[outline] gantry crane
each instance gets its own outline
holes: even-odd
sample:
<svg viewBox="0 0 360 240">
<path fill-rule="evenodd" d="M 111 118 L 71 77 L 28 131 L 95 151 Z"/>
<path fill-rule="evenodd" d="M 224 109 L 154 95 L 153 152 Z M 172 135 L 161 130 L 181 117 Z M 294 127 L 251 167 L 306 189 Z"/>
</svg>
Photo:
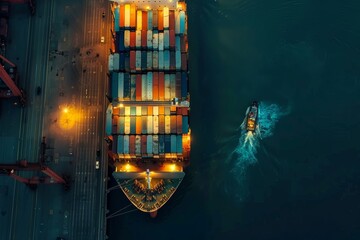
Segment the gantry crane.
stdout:
<svg viewBox="0 0 360 240">
<path fill-rule="evenodd" d="M 19 101 L 22 106 L 25 104 L 25 95 L 22 89 L 19 88 L 14 81 L 15 80 L 17 79 L 17 74 L 16 65 L 6 58 L 4 56 L 0 55 L 0 59 L 5 63 L 6 63 L 10 66 L 8 71 L 5 70 L 5 66 L 0 65 L 0 77 L 9 89 L 4 90 L 0 90 L 0 98 L 18 97 Z"/>
<path fill-rule="evenodd" d="M 57 183 L 64 184 L 65 190 L 69 189 L 69 180 L 60 176 L 55 172 L 45 165 L 44 162 L 46 158 L 45 154 L 46 146 L 45 138 L 44 136 L 41 145 L 41 151 L 40 158 L 38 163 L 31 163 L 26 160 L 21 160 L 14 164 L 0 164 L 0 174 L 4 174 L 8 175 L 16 180 L 25 184 L 29 186 L 30 188 L 35 189 L 38 184 L 59 184 Z M 16 173 L 20 171 L 40 171 L 46 174 L 48 176 L 40 177 L 36 176 L 29 178 L 21 177 Z"/>
</svg>

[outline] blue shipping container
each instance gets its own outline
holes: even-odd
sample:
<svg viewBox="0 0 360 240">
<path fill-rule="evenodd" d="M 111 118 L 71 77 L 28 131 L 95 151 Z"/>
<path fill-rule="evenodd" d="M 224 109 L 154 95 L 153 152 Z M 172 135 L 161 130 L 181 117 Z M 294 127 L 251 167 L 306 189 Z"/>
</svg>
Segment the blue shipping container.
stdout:
<svg viewBox="0 0 360 240">
<path fill-rule="evenodd" d="M 165 140 L 164 135 L 159 135 L 159 154 L 164 154 L 165 152 Z"/>
<path fill-rule="evenodd" d="M 169 135 L 165 135 L 165 153 L 171 153 L 171 136 Z"/>
<path fill-rule="evenodd" d="M 119 69 L 120 71 L 124 71 L 125 69 L 125 57 L 124 53 L 120 53 L 120 58 Z"/>
<path fill-rule="evenodd" d="M 152 135 L 148 135 L 147 138 L 147 154 L 152 154 L 153 152 L 153 139 Z"/>
<path fill-rule="evenodd" d="M 130 134 L 136 134 L 136 118 L 135 116 L 131 116 L 130 119 Z"/>
<path fill-rule="evenodd" d="M 184 134 L 188 133 L 189 129 L 188 120 L 188 116 L 182 116 L 182 131 Z"/>
<path fill-rule="evenodd" d="M 119 33 L 119 37 L 118 41 L 119 47 L 118 46 L 119 51 L 123 51 L 125 50 L 124 39 L 124 30 L 120 30 Z"/>
<path fill-rule="evenodd" d="M 171 153 L 176 153 L 176 149 L 177 145 L 176 142 L 177 138 L 176 140 L 176 135 L 171 135 Z"/>
<path fill-rule="evenodd" d="M 153 26 L 153 13 L 151 10 L 147 12 L 148 21 L 147 26 L 148 24 L 147 28 L 148 30 L 152 30 Z"/>
<path fill-rule="evenodd" d="M 176 148 L 177 153 L 182 153 L 182 135 L 177 135 Z"/>
<path fill-rule="evenodd" d="M 119 25 L 119 21 L 120 17 L 119 8 L 115 8 L 114 15 L 114 27 L 115 31 L 119 31 L 120 30 Z"/>
<path fill-rule="evenodd" d="M 188 91 L 187 76 L 188 75 L 184 72 L 182 72 L 181 79 L 181 97 L 185 97 L 183 98 L 187 97 Z"/>
<path fill-rule="evenodd" d="M 122 154 L 123 154 L 124 146 L 124 137 L 123 135 L 119 135 L 118 138 L 118 140 L 117 153 Z"/>
<path fill-rule="evenodd" d="M 120 134 L 124 134 L 125 120 L 124 122 L 125 118 L 123 117 L 119 117 L 118 120 L 119 121 L 118 124 L 118 133 Z"/>
<path fill-rule="evenodd" d="M 111 77 L 112 78 L 111 83 L 111 87 L 112 97 L 115 98 L 113 99 L 118 98 L 118 73 L 114 72 L 112 72 Z"/>
<path fill-rule="evenodd" d="M 124 76 L 124 98 L 129 99 L 130 99 L 130 75 L 129 73 L 125 73 Z"/>
<path fill-rule="evenodd" d="M 180 34 L 184 34 L 185 32 L 185 13 L 182 11 L 180 11 L 180 27 L 179 32 Z"/>
<path fill-rule="evenodd" d="M 147 68 L 147 53 L 146 51 L 142 51 L 141 54 L 141 70 L 146 70 Z"/>
</svg>

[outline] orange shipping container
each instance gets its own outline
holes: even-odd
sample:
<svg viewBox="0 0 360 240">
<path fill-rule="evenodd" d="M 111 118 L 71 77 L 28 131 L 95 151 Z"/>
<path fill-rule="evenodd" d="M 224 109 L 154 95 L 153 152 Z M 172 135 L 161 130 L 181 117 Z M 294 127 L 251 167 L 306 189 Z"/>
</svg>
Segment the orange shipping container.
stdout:
<svg viewBox="0 0 360 240">
<path fill-rule="evenodd" d="M 144 48 L 146 48 L 147 44 L 147 30 L 141 30 L 141 46 Z"/>
<path fill-rule="evenodd" d="M 141 101 L 142 99 L 142 78 L 140 74 L 137 74 L 136 77 L 136 101 Z"/>
<path fill-rule="evenodd" d="M 159 106 L 159 115 L 164 115 L 165 111 L 165 107 L 163 106 Z"/>
<path fill-rule="evenodd" d="M 169 13 L 169 30 L 175 30 L 175 15 L 174 10 L 170 10 Z"/>
<path fill-rule="evenodd" d="M 177 115 L 176 118 L 177 132 L 177 134 L 181 134 L 182 132 L 182 115 Z"/>
<path fill-rule="evenodd" d="M 155 101 L 159 100 L 159 87 L 158 72 L 153 72 L 153 100 Z"/>
<path fill-rule="evenodd" d="M 153 106 L 148 106 L 148 110 L 147 114 L 148 116 L 152 116 L 153 114 Z"/>
<path fill-rule="evenodd" d="M 130 70 L 135 70 L 136 56 L 136 52 L 134 51 L 130 51 Z"/>
<path fill-rule="evenodd" d="M 165 85 L 164 72 L 159 72 L 159 99 L 160 101 L 164 101 L 165 95 Z"/>
<path fill-rule="evenodd" d="M 130 48 L 135 48 L 136 46 L 136 33 L 135 31 L 131 31 L 130 34 Z"/>
<path fill-rule="evenodd" d="M 164 134 L 165 132 L 165 116 L 163 115 L 159 115 L 159 127 L 158 125 L 159 130 L 159 134 Z"/>
<path fill-rule="evenodd" d="M 147 11 L 142 11 L 142 30 L 148 31 L 147 30 L 148 22 Z"/>
<path fill-rule="evenodd" d="M 118 108 L 113 108 L 113 115 L 119 115 L 120 111 L 120 109 Z"/>
<path fill-rule="evenodd" d="M 131 28 L 135 28 L 136 26 L 136 8 L 135 4 L 131 4 L 130 15 L 130 26 Z"/>
<path fill-rule="evenodd" d="M 164 11 L 160 10 L 158 12 L 158 30 L 161 31 L 164 29 L 163 24 L 163 12 Z"/>
<path fill-rule="evenodd" d="M 177 120 L 176 115 L 171 115 L 170 120 L 171 133 L 174 134 L 177 132 Z"/>
<path fill-rule="evenodd" d="M 141 116 L 136 116 L 136 134 L 141 134 L 142 128 L 142 121 Z"/>
<path fill-rule="evenodd" d="M 119 21 L 120 28 L 123 28 L 125 25 L 125 5 L 120 5 L 120 23 Z"/>
</svg>

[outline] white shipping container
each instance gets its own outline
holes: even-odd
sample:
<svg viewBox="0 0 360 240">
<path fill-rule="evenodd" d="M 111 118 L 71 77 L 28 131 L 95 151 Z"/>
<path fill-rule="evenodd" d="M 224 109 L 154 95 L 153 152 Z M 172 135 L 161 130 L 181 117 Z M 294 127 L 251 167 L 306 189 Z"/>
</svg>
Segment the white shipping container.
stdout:
<svg viewBox="0 0 360 240">
<path fill-rule="evenodd" d="M 147 133 L 149 134 L 153 134 L 153 116 L 147 116 Z"/>
<path fill-rule="evenodd" d="M 128 116 L 129 117 L 125 117 L 125 119 L 124 123 L 125 121 L 124 125 L 125 125 L 124 129 L 124 133 L 126 134 L 130 134 L 130 117 Z"/>
<path fill-rule="evenodd" d="M 114 59 L 114 55 L 112 54 L 110 54 L 108 60 L 109 60 L 108 63 L 108 69 L 109 71 L 113 71 L 114 69 L 114 64 L 113 63 Z"/>
<path fill-rule="evenodd" d="M 137 30 L 136 33 L 136 48 L 141 48 L 141 30 Z"/>
<path fill-rule="evenodd" d="M 153 37 L 152 30 L 147 30 L 147 45 L 148 49 L 152 49 L 153 47 L 153 41 L 152 43 Z"/>
<path fill-rule="evenodd" d="M 142 74 L 142 92 L 141 90 L 142 94 L 142 100 L 147 100 L 147 76 L 146 74 Z"/>
<path fill-rule="evenodd" d="M 164 7 L 163 12 L 163 20 L 164 18 L 163 24 L 165 29 L 168 29 L 169 27 L 169 9 L 168 7 Z"/>
<path fill-rule="evenodd" d="M 125 4 L 125 19 L 124 23 L 125 27 L 130 27 L 130 4 Z"/>
<path fill-rule="evenodd" d="M 137 10 L 137 21 L 136 21 L 137 23 L 136 30 L 142 30 L 142 12 L 141 10 Z M 140 35 L 141 37 L 141 34 Z"/>
<path fill-rule="evenodd" d="M 171 132 L 170 117 L 171 116 L 166 115 L 165 118 L 165 134 L 170 134 Z"/>
<path fill-rule="evenodd" d="M 157 116 L 153 116 L 153 132 L 154 134 L 158 134 L 159 132 L 159 117 Z"/>
<path fill-rule="evenodd" d="M 142 110 L 141 106 L 136 106 L 136 116 L 141 116 L 142 114 Z"/>
<path fill-rule="evenodd" d="M 148 135 L 147 138 L 147 154 L 153 154 L 153 137 L 152 135 Z"/>
<path fill-rule="evenodd" d="M 129 154 L 129 135 L 125 135 L 124 138 L 124 154 Z"/>
<path fill-rule="evenodd" d="M 153 62 L 152 60 L 153 68 L 154 69 L 159 69 L 158 60 L 159 53 L 158 55 L 159 52 L 158 51 L 154 51 L 152 57 L 153 55 Z"/>
<path fill-rule="evenodd" d="M 152 72 L 148 72 L 147 75 L 147 89 L 146 87 L 147 93 L 147 100 L 152 100 L 153 98 L 153 74 Z"/>
<path fill-rule="evenodd" d="M 150 70 L 152 69 L 153 65 L 153 55 L 151 51 L 148 51 L 147 54 L 147 69 Z"/>
<path fill-rule="evenodd" d="M 153 48 L 154 50 L 158 50 L 159 44 L 159 34 L 157 33 L 153 33 Z"/>
<path fill-rule="evenodd" d="M 170 42 L 169 37 L 169 30 L 164 30 L 164 49 L 169 49 Z"/>
<path fill-rule="evenodd" d="M 125 30 L 124 33 L 124 44 L 125 48 L 128 48 L 130 45 L 130 30 Z"/>
<path fill-rule="evenodd" d="M 125 116 L 130 116 L 130 106 L 126 106 L 125 109 Z"/>
<path fill-rule="evenodd" d="M 135 140 L 135 153 L 138 155 L 142 154 L 141 153 L 141 137 L 140 135 L 136 135 Z"/>
<path fill-rule="evenodd" d="M 159 51 L 158 62 L 158 68 L 159 70 L 163 70 L 164 68 L 164 51 Z"/>
<path fill-rule="evenodd" d="M 165 90 L 164 95 L 165 100 L 169 100 L 171 99 L 170 96 L 171 96 L 170 89 L 171 84 L 170 83 L 170 78 L 169 74 L 165 74 L 164 79 Z"/>
<path fill-rule="evenodd" d="M 137 70 L 141 70 L 141 51 L 136 51 L 136 55 L 135 68 Z"/>
<path fill-rule="evenodd" d="M 176 135 L 171 135 L 171 153 L 176 153 Z"/>
<path fill-rule="evenodd" d="M 118 97 L 121 101 L 123 99 L 124 95 L 123 96 L 124 90 L 124 73 L 120 72 L 118 75 Z"/>
<path fill-rule="evenodd" d="M 158 144 L 159 140 L 158 139 L 158 135 L 154 135 L 153 138 L 153 152 L 154 154 L 158 154 L 159 153 L 158 148 Z"/>
<path fill-rule="evenodd" d="M 175 74 L 171 74 L 170 77 L 170 99 L 172 99 L 176 97 L 176 78 Z"/>
<path fill-rule="evenodd" d="M 153 109 L 153 114 L 154 116 L 158 116 L 159 114 L 158 108 L 159 110 L 158 106 L 154 106 Z"/>
<path fill-rule="evenodd" d="M 158 41 L 159 47 L 158 45 L 159 51 L 163 51 L 164 49 L 164 33 L 159 33 L 158 35 L 159 39 L 159 43 Z"/>
</svg>

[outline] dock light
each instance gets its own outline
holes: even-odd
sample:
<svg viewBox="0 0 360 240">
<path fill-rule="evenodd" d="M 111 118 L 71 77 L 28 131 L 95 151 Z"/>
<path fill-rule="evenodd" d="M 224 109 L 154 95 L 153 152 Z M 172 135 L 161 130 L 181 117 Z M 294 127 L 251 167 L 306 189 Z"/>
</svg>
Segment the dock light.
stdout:
<svg viewBox="0 0 360 240">
<path fill-rule="evenodd" d="M 63 110 L 64 113 L 68 113 L 69 110 L 66 106 Z"/>
<path fill-rule="evenodd" d="M 176 165 L 175 164 L 171 164 L 170 166 L 170 170 L 173 171 L 177 170 L 176 169 Z"/>
<path fill-rule="evenodd" d="M 126 171 L 129 171 L 130 170 L 130 166 L 131 165 L 127 164 L 125 166 Z"/>
<path fill-rule="evenodd" d="M 150 6 L 147 6 L 146 9 L 149 10 L 150 10 Z"/>
<path fill-rule="evenodd" d="M 121 102 L 119 105 L 120 108 L 124 107 L 124 106 Z"/>
</svg>

